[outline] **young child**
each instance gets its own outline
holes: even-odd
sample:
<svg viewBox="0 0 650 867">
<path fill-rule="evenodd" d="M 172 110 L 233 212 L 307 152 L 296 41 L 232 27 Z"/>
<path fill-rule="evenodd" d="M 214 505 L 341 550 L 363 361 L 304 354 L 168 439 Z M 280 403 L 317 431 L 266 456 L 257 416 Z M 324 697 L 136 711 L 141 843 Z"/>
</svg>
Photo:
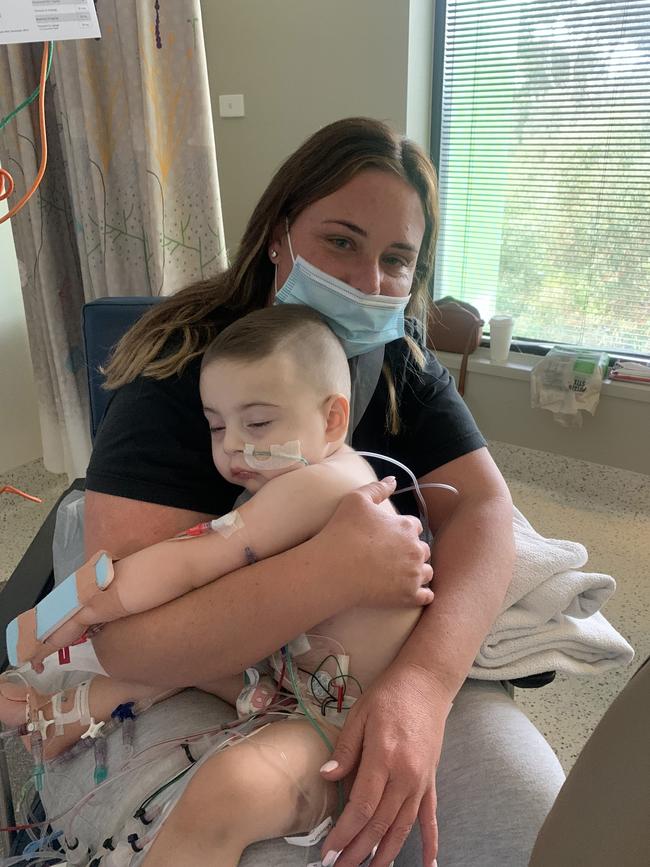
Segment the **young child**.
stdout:
<svg viewBox="0 0 650 867">
<path fill-rule="evenodd" d="M 102 552 L 64 582 L 68 611 L 61 599 L 45 600 L 33 611 L 20 616 L 7 633 L 17 663 L 31 662 L 38 671 L 47 655 L 78 640 L 90 627 L 158 606 L 258 559 L 270 557 L 310 538 L 324 526 L 345 494 L 377 478 L 366 461 L 345 443 L 349 419 L 350 380 L 347 359 L 337 339 L 315 312 L 304 306 L 280 305 L 251 313 L 223 331 L 209 348 L 203 360 L 200 384 L 203 409 L 210 426 L 214 464 L 225 479 L 241 486 L 254 496 L 227 516 L 188 531 L 183 537 L 159 543 L 114 563 Z M 198 769 L 146 858 L 146 866 L 163 864 L 183 826 L 185 813 L 212 785 L 215 773 L 225 800 L 221 814 L 228 827 L 216 862 L 236 866 L 244 848 L 255 840 L 308 831 L 334 809 L 336 790 L 317 773 L 329 750 L 311 723 L 301 715 L 290 725 L 277 721 L 238 746 L 232 759 L 229 750 L 216 753 Z M 314 628 L 298 659 L 306 699 L 319 714 L 319 725 L 332 745 L 355 692 L 352 681 L 364 689 L 393 660 L 419 618 L 420 606 L 432 600 L 431 591 L 423 587 L 416 604 L 401 608 L 369 607 L 349 609 Z M 161 688 L 124 683 L 100 675 L 92 679 L 81 702 L 76 687 L 53 697 L 38 691 L 38 675 L 30 689 L 16 683 L 0 682 L 0 718 L 8 727 L 24 724 L 28 702 L 30 720 L 45 720 L 44 757 L 54 757 L 85 733 L 89 716 L 95 726 L 124 702 L 155 700 Z M 274 682 L 242 693 L 241 675 L 208 684 L 188 684 L 214 693 L 238 707 L 242 714 L 265 707 L 278 693 Z M 229 773 L 235 774 L 239 794 L 249 785 L 239 811 L 233 811 L 234 791 L 228 785 Z M 283 657 L 274 661 L 276 680 L 291 691 Z M 319 665 L 333 648 L 336 668 Z M 44 622 L 52 625 L 43 642 L 36 636 Z M 198 852 L 196 862 L 185 847 L 183 864 L 202 863 Z M 271 748 L 276 760 L 265 761 L 261 744 Z M 215 805 L 212 828 L 220 822 Z M 58 735 L 46 729 L 53 719 Z"/>
</svg>

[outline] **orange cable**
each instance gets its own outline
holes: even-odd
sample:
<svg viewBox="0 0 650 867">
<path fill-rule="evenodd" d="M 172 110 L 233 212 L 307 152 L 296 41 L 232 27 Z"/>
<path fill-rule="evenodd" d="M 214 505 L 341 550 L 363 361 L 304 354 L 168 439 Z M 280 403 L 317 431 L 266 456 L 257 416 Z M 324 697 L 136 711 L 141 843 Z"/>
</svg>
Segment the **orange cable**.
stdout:
<svg viewBox="0 0 650 867">
<path fill-rule="evenodd" d="M 0 488 L 0 494 L 6 493 L 10 493 L 18 495 L 24 498 L 38 503 L 42 503 L 44 501 L 42 499 L 36 496 L 28 494 L 21 490 L 11 485 L 5 485 Z"/>
<path fill-rule="evenodd" d="M 1 201 L 7 198 L 13 193 L 14 187 L 14 183 L 13 178 L 8 171 L 0 167 L 0 201 Z M 8 187 L 6 193 L 4 187 L 6 179 Z"/>
<path fill-rule="evenodd" d="M 47 141 L 45 121 L 45 90 L 47 74 L 49 47 L 47 41 L 44 45 L 41 66 L 39 100 L 39 121 L 42 151 L 40 167 L 35 181 L 19 202 L 0 219 L 0 224 L 10 219 L 21 210 L 33 195 L 42 181 L 47 164 Z M 8 197 L 13 192 L 14 186 L 13 178 L 7 170 L 0 168 L 0 200 Z M 8 191 L 4 192 L 5 179 L 9 187 Z"/>
</svg>

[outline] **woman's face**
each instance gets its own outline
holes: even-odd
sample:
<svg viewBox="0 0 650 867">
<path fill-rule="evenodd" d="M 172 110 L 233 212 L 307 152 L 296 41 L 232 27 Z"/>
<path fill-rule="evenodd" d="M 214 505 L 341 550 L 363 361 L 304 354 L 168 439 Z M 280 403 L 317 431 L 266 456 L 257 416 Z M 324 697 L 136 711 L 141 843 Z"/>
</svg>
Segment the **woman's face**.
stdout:
<svg viewBox="0 0 650 867">
<path fill-rule="evenodd" d="M 425 229 L 424 213 L 417 191 L 400 177 L 388 171 L 369 169 L 360 172 L 335 192 L 315 202 L 302 211 L 289 228 L 293 253 L 330 275 L 369 295 L 405 296 L 409 294 Z M 278 226 L 268 250 L 272 262 L 277 265 L 277 289 L 282 287 L 294 265 L 284 225 Z"/>
</svg>

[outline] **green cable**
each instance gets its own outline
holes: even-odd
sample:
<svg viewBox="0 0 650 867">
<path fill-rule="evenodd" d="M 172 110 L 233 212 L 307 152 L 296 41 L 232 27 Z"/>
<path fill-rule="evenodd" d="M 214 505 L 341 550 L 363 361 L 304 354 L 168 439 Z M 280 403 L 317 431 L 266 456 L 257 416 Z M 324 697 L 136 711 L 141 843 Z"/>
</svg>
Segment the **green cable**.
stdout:
<svg viewBox="0 0 650 867">
<path fill-rule="evenodd" d="M 300 686 L 297 680 L 292 661 L 288 648 L 285 645 L 282 650 L 290 680 L 299 706 L 309 721 L 315 729 L 330 751 L 335 750 L 333 745 L 312 714 L 303 701 Z M 338 799 L 338 814 L 340 815 L 343 811 L 345 804 L 343 785 L 342 781 L 337 781 Z"/>
<path fill-rule="evenodd" d="M 40 91 L 40 81 L 39 84 L 32 94 L 8 115 L 0 121 L 0 131 L 23 109 L 34 102 L 38 98 Z M 53 50 L 53 42 L 50 42 L 48 48 L 48 62 L 46 74 L 46 82 L 49 77 L 52 62 Z"/>
<path fill-rule="evenodd" d="M 296 677 L 290 654 L 287 649 L 284 655 L 286 661 L 287 669 L 295 696 L 301 709 L 330 751 L 335 750 L 333 745 L 312 714 L 303 701 L 300 687 Z"/>
<path fill-rule="evenodd" d="M 16 813 L 19 815 L 26 801 L 27 792 L 32 785 L 32 779 L 30 775 L 27 779 L 21 789 L 16 806 Z M 24 814 L 27 822 L 29 823 L 31 819 L 30 811 L 27 809 Z"/>
</svg>

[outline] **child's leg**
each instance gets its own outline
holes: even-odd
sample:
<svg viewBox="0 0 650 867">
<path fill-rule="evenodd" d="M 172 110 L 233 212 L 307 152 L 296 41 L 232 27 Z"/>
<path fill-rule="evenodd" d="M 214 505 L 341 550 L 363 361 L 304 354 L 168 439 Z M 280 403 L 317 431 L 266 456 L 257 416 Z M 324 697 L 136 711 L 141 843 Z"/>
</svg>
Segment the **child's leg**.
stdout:
<svg viewBox="0 0 650 867">
<path fill-rule="evenodd" d="M 310 831 L 335 809 L 337 801 L 337 786 L 322 779 L 318 770 L 330 755 L 330 751 L 308 720 L 296 718 L 271 724 L 241 743 L 217 753 L 198 770 L 162 827 L 144 861 L 145 867 L 200 867 L 210 862 L 225 867 L 236 867 L 245 848 L 256 841 Z M 331 743 L 335 744 L 338 730 L 319 719 Z"/>
<path fill-rule="evenodd" d="M 89 675 L 86 679 L 91 681 L 89 693 L 89 711 L 95 722 L 108 721 L 113 710 L 120 704 L 130 701 L 155 701 L 159 698 L 168 697 L 179 690 L 166 690 L 158 685 L 153 687 L 115 680 L 107 676 Z M 0 679 L 0 722 L 7 728 L 17 728 L 26 721 L 26 706 L 28 687 L 23 682 L 11 677 L 11 671 L 7 679 Z M 58 691 L 53 685 L 62 678 L 51 677 L 66 671 L 54 662 L 49 678 L 30 671 L 26 675 L 28 683 L 42 695 L 42 701 L 38 705 L 46 719 L 52 719 L 51 697 L 61 692 L 61 711 L 64 713 L 73 707 L 77 686 Z M 87 724 L 70 723 L 65 725 L 63 734 L 55 736 L 53 726 L 48 728 L 48 736 L 44 742 L 44 754 L 46 759 L 54 758 L 73 744 L 87 729 Z M 244 686 L 243 675 L 232 675 L 209 683 L 192 685 L 216 695 L 234 706 Z M 76 650 L 82 655 L 85 645 L 70 648 L 74 657 Z M 79 664 L 87 663 L 87 655 L 83 655 Z M 24 741 L 29 749 L 28 738 Z"/>
<path fill-rule="evenodd" d="M 152 687 L 118 681 L 98 675 L 91 680 L 88 698 L 90 714 L 96 722 L 109 720 L 112 712 L 118 705 L 131 701 L 154 701 L 164 693 L 160 687 Z M 22 684 L 5 680 L 0 682 L 0 721 L 9 728 L 17 727 L 25 722 L 28 687 Z M 54 735 L 54 726 L 48 726 L 47 736 L 43 743 L 44 758 L 48 760 L 53 758 L 75 743 L 88 728 L 88 723 L 71 722 L 64 725 L 64 732 L 59 735 Z M 72 687 L 62 692 L 60 709 L 63 714 L 70 711 L 74 706 L 76 692 L 78 687 Z M 52 695 L 42 696 L 42 701 L 37 702 L 46 720 L 52 720 Z M 29 739 L 25 738 L 25 743 L 29 748 Z M 167 697 L 170 693 L 166 691 L 163 696 Z"/>
<path fill-rule="evenodd" d="M 193 684 L 194 687 L 215 695 L 235 707 L 238 698 L 244 687 L 244 680 L 243 675 L 239 674 L 221 678 L 207 683 Z"/>
</svg>

